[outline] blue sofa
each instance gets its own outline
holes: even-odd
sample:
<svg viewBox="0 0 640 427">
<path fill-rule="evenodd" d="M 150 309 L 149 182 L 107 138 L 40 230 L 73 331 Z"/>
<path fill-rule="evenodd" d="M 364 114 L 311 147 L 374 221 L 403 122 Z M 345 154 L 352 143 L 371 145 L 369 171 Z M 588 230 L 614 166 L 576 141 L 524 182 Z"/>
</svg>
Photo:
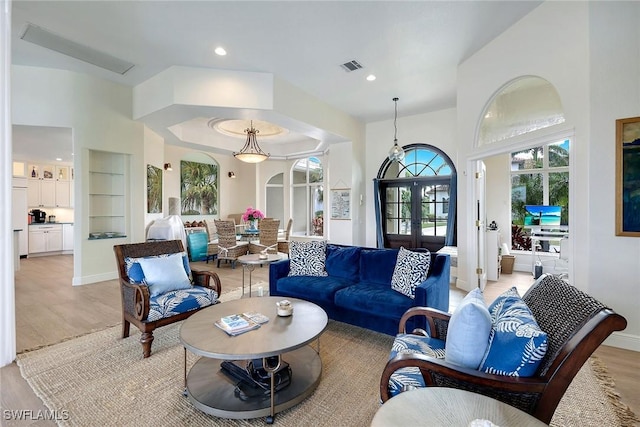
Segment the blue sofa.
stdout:
<svg viewBox="0 0 640 427">
<path fill-rule="evenodd" d="M 398 331 L 399 320 L 406 310 L 414 306 L 425 306 L 447 311 L 449 310 L 450 255 L 432 253 L 427 279 L 415 289 L 415 300 L 392 289 L 391 282 L 399 249 L 379 249 L 328 244 L 326 251 L 326 261 L 325 266 L 328 276 L 321 277 L 311 276 L 289 276 L 289 258 L 270 264 L 269 281 L 270 296 L 292 297 L 310 301 L 320 306 L 326 311 L 329 318 L 395 336 Z M 411 328 L 425 326 L 421 324 L 412 324 Z"/>
</svg>

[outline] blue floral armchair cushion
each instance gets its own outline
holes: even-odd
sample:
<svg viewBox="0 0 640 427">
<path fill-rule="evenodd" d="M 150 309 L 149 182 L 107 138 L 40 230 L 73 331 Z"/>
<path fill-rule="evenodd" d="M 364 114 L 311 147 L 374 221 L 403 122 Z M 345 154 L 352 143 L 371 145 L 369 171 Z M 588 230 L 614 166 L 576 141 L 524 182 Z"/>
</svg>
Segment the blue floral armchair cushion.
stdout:
<svg viewBox="0 0 640 427">
<path fill-rule="evenodd" d="M 445 342 L 441 340 L 419 335 L 407 334 L 399 334 L 395 337 L 390 356 L 390 360 L 400 353 L 412 353 L 423 354 L 435 358 L 444 359 L 445 355 Z M 392 397 L 402 392 L 404 387 L 425 387 L 425 383 L 418 367 L 408 367 L 396 370 L 391 376 L 389 382 L 389 390 Z"/>
<path fill-rule="evenodd" d="M 216 291 L 212 289 L 199 286 L 194 286 L 187 289 L 171 291 L 160 295 L 150 297 L 150 310 L 146 321 L 151 322 L 204 307 L 217 303 L 218 295 Z"/>
<path fill-rule="evenodd" d="M 489 344 L 487 352 L 480 365 L 479 370 L 493 374 L 526 377 L 533 376 L 547 351 L 547 334 L 540 329 L 533 315 L 518 293 L 515 286 L 501 295 L 488 307 L 492 320 L 492 327 L 489 337 Z"/>
</svg>

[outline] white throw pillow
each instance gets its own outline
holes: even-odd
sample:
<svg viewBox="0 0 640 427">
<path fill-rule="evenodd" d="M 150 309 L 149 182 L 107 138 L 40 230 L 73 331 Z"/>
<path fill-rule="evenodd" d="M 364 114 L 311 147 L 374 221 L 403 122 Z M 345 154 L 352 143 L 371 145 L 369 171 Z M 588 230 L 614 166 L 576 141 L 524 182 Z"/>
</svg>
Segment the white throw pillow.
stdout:
<svg viewBox="0 0 640 427">
<path fill-rule="evenodd" d="M 427 278 L 431 258 L 429 252 L 416 252 L 408 250 L 400 246 L 391 282 L 391 288 L 411 298 L 415 298 L 415 288 Z"/>
<path fill-rule="evenodd" d="M 451 316 L 448 327 L 445 348 L 445 360 L 453 364 L 477 370 L 482 361 L 489 345 L 489 338 L 492 326 L 492 320 L 480 289 L 476 288 L 467 294 Z"/>
<path fill-rule="evenodd" d="M 183 263 L 182 254 L 176 253 L 167 256 L 159 257 L 140 258 L 139 262 L 144 273 L 145 281 L 152 297 L 171 291 L 185 289 L 189 289 L 191 284 Z"/>
</svg>

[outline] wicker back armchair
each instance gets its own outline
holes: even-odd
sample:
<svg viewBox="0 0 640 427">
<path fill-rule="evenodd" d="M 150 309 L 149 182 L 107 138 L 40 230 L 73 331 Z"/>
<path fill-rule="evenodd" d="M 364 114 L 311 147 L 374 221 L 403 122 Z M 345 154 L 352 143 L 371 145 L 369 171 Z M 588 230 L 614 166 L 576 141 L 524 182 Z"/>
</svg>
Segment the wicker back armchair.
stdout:
<svg viewBox="0 0 640 427">
<path fill-rule="evenodd" d="M 238 257 L 247 254 L 248 248 L 248 242 L 244 241 L 238 241 L 236 238 L 236 231 L 234 222 L 230 220 L 214 220 L 218 235 L 218 247 L 217 266 L 220 267 L 220 260 L 230 261 L 232 268 L 235 268 L 235 264 Z"/>
<path fill-rule="evenodd" d="M 280 221 L 277 219 L 271 219 L 263 218 L 258 222 L 259 234 L 259 240 L 251 241 L 249 245 L 249 252 L 253 254 L 261 252 L 266 249 L 268 253 L 277 253 L 278 249 L 277 248 L 278 244 L 277 239 L 279 225 Z"/>
<path fill-rule="evenodd" d="M 383 402 L 389 399 L 389 379 L 397 369 L 408 367 L 418 367 L 426 385 L 464 389 L 491 397 L 516 407 L 534 416 L 545 423 L 549 423 L 561 399 L 572 380 L 585 362 L 602 342 L 613 332 L 623 330 L 627 325 L 626 319 L 585 293 L 556 277 L 550 275 L 544 277 L 523 296 L 524 301 L 530 309 L 540 327 L 548 336 L 548 346 L 546 354 L 534 376 L 525 378 L 489 374 L 476 370 L 465 368 L 449 363 L 444 360 L 420 354 L 400 354 L 388 362 L 383 372 L 380 383 L 380 394 Z M 430 337 L 445 340 L 450 314 L 424 307 L 410 309 L 400 320 L 400 332 L 403 333 L 407 319 L 416 315 L 426 315 Z"/>
<path fill-rule="evenodd" d="M 212 221 L 203 220 L 204 225 L 208 236 L 207 251 L 207 264 L 210 257 L 213 259 L 217 256 L 218 252 L 218 239 L 217 230 L 214 223 L 210 222 Z"/>
<path fill-rule="evenodd" d="M 142 333 L 140 339 L 143 349 L 143 357 L 150 357 L 153 338 L 153 332 L 156 328 L 185 319 L 202 308 L 216 303 L 221 291 L 221 283 L 217 274 L 210 271 L 199 271 L 191 269 L 192 277 L 192 288 L 180 290 L 179 295 L 169 292 L 155 297 L 150 294 L 149 287 L 142 281 L 137 281 L 132 277 L 131 265 L 132 259 L 180 253 L 184 253 L 184 246 L 180 240 L 148 241 L 150 242 L 117 245 L 113 247 L 117 264 L 121 291 L 122 307 L 122 338 L 128 337 L 130 332 L 130 325 L 134 324 Z"/>
<path fill-rule="evenodd" d="M 287 226 L 285 230 L 284 237 L 278 239 L 278 252 L 289 254 L 289 246 L 291 229 L 292 229 L 293 220 L 294 219 L 290 218 L 287 223 Z"/>
</svg>

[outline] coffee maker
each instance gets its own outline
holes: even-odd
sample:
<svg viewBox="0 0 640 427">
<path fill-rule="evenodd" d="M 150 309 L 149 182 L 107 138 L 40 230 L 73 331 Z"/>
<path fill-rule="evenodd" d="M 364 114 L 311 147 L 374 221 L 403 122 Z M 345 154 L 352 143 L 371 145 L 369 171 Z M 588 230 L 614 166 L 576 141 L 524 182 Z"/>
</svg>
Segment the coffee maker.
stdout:
<svg viewBox="0 0 640 427">
<path fill-rule="evenodd" d="M 46 212 L 38 209 L 34 209 L 30 212 L 33 218 L 33 222 L 38 223 L 44 223 L 46 220 Z"/>
</svg>

